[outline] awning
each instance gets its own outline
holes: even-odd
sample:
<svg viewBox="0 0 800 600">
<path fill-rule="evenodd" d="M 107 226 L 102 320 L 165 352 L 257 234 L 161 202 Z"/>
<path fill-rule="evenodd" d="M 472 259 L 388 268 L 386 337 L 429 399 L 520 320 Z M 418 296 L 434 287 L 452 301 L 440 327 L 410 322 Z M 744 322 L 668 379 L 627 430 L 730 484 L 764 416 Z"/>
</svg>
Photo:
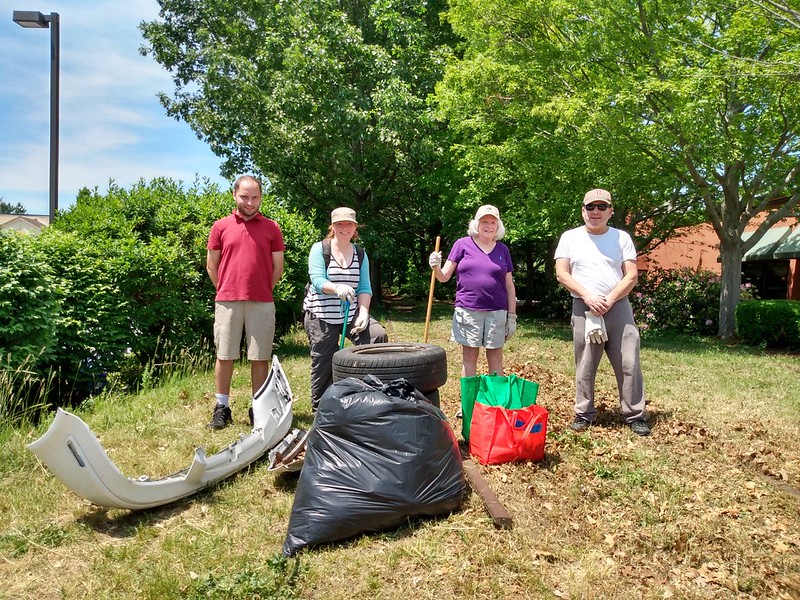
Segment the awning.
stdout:
<svg viewBox="0 0 800 600">
<path fill-rule="evenodd" d="M 774 259 L 785 259 L 800 258 L 800 227 L 797 227 L 777 246 L 773 254 Z"/>
<path fill-rule="evenodd" d="M 791 230 L 789 227 L 774 227 L 765 233 L 761 239 L 749 250 L 743 256 L 742 261 L 771 260 L 775 258 L 774 252 L 785 239 L 789 237 Z M 741 239 L 746 240 L 751 236 L 753 232 L 744 232 Z"/>
</svg>

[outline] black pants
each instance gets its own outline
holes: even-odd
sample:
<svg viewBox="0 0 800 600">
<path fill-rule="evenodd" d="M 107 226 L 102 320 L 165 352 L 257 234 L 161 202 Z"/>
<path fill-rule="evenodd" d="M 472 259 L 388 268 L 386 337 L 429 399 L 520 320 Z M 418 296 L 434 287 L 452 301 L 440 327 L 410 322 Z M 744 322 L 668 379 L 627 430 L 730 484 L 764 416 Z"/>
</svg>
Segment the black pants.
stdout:
<svg viewBox="0 0 800 600">
<path fill-rule="evenodd" d="M 311 312 L 306 312 L 304 318 L 304 328 L 307 334 L 311 348 L 311 395 L 312 409 L 316 410 L 322 395 L 333 382 L 332 357 L 339 348 L 340 338 L 343 328 L 342 324 L 331 324 L 316 317 Z M 386 330 L 374 319 L 370 316 L 369 323 L 366 329 L 359 333 L 351 334 L 353 322 L 349 323 L 345 329 L 347 338 L 355 345 L 362 345 L 372 343 L 384 343 L 388 341 Z"/>
</svg>

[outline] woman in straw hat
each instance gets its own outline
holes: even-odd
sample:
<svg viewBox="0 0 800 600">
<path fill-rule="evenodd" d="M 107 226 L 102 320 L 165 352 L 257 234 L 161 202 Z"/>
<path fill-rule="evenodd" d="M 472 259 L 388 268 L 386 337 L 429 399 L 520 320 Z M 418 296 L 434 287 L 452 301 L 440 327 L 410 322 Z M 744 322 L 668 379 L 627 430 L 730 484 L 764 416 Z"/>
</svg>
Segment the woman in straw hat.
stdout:
<svg viewBox="0 0 800 600">
<path fill-rule="evenodd" d="M 313 245 L 308 258 L 310 283 L 303 303 L 304 325 L 311 347 L 311 391 L 312 409 L 316 410 L 322 395 L 333 382 L 332 358 L 339 347 L 339 340 L 343 330 L 354 345 L 388 342 L 386 331 L 369 313 L 372 291 L 369 275 L 369 262 L 366 253 L 352 242 L 358 239 L 356 212 L 346 206 L 332 210 L 328 236 L 324 240 Z M 345 315 L 344 307 L 349 307 Z"/>
</svg>

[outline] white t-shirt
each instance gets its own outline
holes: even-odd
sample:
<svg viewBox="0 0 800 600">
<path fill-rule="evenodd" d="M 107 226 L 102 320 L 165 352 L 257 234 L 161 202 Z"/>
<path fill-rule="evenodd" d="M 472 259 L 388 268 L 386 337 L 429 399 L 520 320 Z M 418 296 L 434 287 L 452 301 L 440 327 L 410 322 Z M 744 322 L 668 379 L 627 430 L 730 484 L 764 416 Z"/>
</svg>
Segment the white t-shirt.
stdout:
<svg viewBox="0 0 800 600">
<path fill-rule="evenodd" d="M 581 226 L 562 233 L 554 255 L 555 259 L 565 258 L 570 260 L 570 272 L 573 278 L 588 290 L 602 296 L 611 292 L 621 280 L 623 276 L 622 263 L 630 260 L 635 261 L 637 256 L 634 244 L 628 233 L 611 227 L 605 234 L 590 234 L 585 226 Z"/>
</svg>

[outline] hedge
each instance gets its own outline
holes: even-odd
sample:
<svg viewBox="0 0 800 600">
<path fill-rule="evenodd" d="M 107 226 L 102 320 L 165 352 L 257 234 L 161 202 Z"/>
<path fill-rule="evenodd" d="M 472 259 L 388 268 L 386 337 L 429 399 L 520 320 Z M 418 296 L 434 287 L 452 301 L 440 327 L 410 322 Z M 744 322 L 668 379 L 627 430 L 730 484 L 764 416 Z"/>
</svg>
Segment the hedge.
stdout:
<svg viewBox="0 0 800 600">
<path fill-rule="evenodd" d="M 128 191 L 112 183 L 106 194 L 81 189 L 74 205 L 59 214 L 53 225 L 34 237 L 12 232 L 0 233 L 0 416 L 16 414 L 41 398 L 24 398 L 18 382 L 34 380 L 47 390 L 47 402 L 60 406 L 74 406 L 110 382 L 133 388 L 169 369 L 183 359 L 193 364 L 212 363 L 214 290 L 205 268 L 207 235 L 215 220 L 230 213 L 235 205 L 230 194 L 211 184 L 184 189 L 180 183 L 165 178 L 136 184 Z M 276 288 L 276 340 L 300 320 L 309 249 L 324 233 L 313 224 L 314 212 L 296 213 L 267 193 L 262 204 L 262 212 L 280 223 L 286 247 L 284 275 Z M 27 385 L 33 395 L 39 394 L 35 385 Z"/>
<path fill-rule="evenodd" d="M 751 300 L 740 302 L 736 309 L 735 316 L 736 333 L 742 341 L 748 344 L 777 348 L 800 348 L 800 301 L 790 300 Z"/>
</svg>

